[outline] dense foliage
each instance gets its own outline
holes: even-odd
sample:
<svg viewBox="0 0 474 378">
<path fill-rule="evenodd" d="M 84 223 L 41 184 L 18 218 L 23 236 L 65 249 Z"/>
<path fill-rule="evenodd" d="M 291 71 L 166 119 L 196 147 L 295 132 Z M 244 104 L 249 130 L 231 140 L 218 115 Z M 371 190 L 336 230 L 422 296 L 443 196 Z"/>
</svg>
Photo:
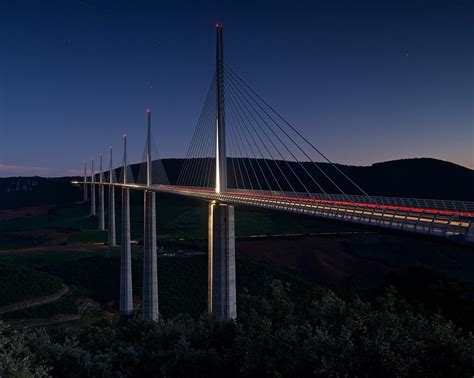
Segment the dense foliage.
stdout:
<svg viewBox="0 0 474 378">
<path fill-rule="evenodd" d="M 358 300 L 344 301 L 332 293 L 319 289 L 305 299 L 291 300 L 286 286 L 278 280 L 267 285 L 268 293 L 264 297 L 245 294 L 240 297 L 239 318 L 237 322 L 220 321 L 207 315 L 194 319 L 186 315 L 155 323 L 132 318 L 124 324 L 115 327 L 105 322 L 82 328 L 59 328 L 48 330 L 0 331 L 0 374 L 29 372 L 36 377 L 47 371 L 54 377 L 91 377 L 150 376 L 179 377 L 245 376 L 252 377 L 351 376 L 398 377 L 402 376 L 467 377 L 474 373 L 474 338 L 472 334 L 464 334 L 440 316 L 428 318 L 407 312 L 390 292 L 373 305 Z"/>
<path fill-rule="evenodd" d="M 62 281 L 58 278 L 46 273 L 23 267 L 0 264 L 0 292 L 0 306 L 4 306 L 32 298 L 52 294 L 58 292 L 62 287 Z"/>
<path fill-rule="evenodd" d="M 386 279 L 385 286 L 397 289 L 394 294 L 398 300 L 413 312 L 428 316 L 435 313 L 439 313 L 459 326 L 466 330 L 474 331 L 474 302 L 466 298 L 464 285 L 458 281 L 448 277 L 444 274 L 428 267 L 420 266 L 416 266 L 402 271 L 390 273 Z"/>
</svg>

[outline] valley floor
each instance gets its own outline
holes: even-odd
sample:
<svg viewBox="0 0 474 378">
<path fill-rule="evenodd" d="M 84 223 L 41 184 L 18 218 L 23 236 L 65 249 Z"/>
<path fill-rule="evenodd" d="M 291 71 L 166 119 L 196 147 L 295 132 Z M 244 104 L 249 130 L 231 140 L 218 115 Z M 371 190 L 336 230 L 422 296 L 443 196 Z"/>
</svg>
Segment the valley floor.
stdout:
<svg viewBox="0 0 474 378">
<path fill-rule="evenodd" d="M 273 214 L 239 207 L 236 211 L 236 248 L 241 265 L 256 264 L 274 274 L 283 274 L 307 285 L 321 285 L 347 296 L 357 295 L 369 299 L 380 293 L 389 276 L 408 269 L 420 267 L 433 269 L 460 283 L 467 298 L 474 296 L 474 254 L 471 248 L 443 240 L 393 233 L 335 222 L 330 222 L 288 214 Z M 4 220 L 0 222 L 0 264 L 24 266 L 60 277 L 66 285 L 76 285 L 79 289 L 72 299 L 74 303 L 81 299 L 89 298 L 101 304 L 100 309 L 115 315 L 118 282 L 115 276 L 117 268 L 110 261 L 118 258 L 119 248 L 110 251 L 106 246 L 106 233 L 95 230 L 97 219 L 88 215 L 88 206 L 77 204 L 8 210 L 3 211 Z M 205 255 L 207 242 L 205 226 L 206 206 L 198 202 L 164 195 L 158 202 L 158 240 L 160 261 L 189 258 L 191 266 L 182 269 L 194 270 L 192 277 L 200 276 L 197 281 L 184 283 L 182 296 L 200 293 L 202 303 L 193 303 L 191 311 L 205 311 L 206 261 Z M 132 207 L 132 236 L 136 243 L 133 249 L 136 276 L 140 276 L 142 211 L 139 204 Z M 10 320 L 24 316 L 31 319 L 38 313 L 55 319 L 59 311 L 79 312 L 68 297 L 67 305 L 50 306 L 44 311 L 19 311 L 10 315 Z M 79 269 L 87 270 L 91 263 L 101 264 L 108 272 L 98 271 L 94 267 L 86 274 L 77 273 Z M 177 311 L 190 311 L 183 307 L 175 306 L 169 311 L 163 308 L 162 312 L 171 316 Z M 92 283 L 104 286 L 110 293 L 99 292 L 93 288 Z M 137 307 L 141 304 L 138 279 L 135 290 Z M 173 284 L 160 282 L 160 296 L 167 297 L 162 288 Z M 237 281 L 246 286 L 245 276 L 238 274 Z M 101 276 L 111 278 L 106 285 L 100 284 Z M 186 280 L 184 272 L 172 273 Z M 195 261 L 201 270 L 191 267 Z M 100 277 L 88 277 L 96 272 Z M 168 300 L 160 301 L 162 308 Z M 199 289 L 188 289 L 199 285 Z M 167 269 L 175 265 L 169 264 Z"/>
</svg>

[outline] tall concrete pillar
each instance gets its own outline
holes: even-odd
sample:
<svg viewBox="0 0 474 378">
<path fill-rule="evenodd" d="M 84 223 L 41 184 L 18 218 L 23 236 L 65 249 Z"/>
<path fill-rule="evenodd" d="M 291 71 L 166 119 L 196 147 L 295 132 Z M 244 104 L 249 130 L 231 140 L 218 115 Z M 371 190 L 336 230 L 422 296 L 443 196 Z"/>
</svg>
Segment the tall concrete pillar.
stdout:
<svg viewBox="0 0 474 378">
<path fill-rule="evenodd" d="M 120 289 L 119 312 L 121 317 L 128 317 L 133 311 L 132 280 L 130 232 L 130 204 L 129 189 L 123 186 L 122 191 L 122 211 L 121 234 L 121 249 L 120 272 Z M 126 135 L 124 135 L 124 147 L 123 184 L 127 184 L 127 142 Z"/>
<path fill-rule="evenodd" d="M 84 172 L 83 183 L 83 196 L 84 202 L 87 202 L 88 200 L 88 195 L 87 178 L 87 164 L 85 160 L 84 163 Z"/>
<path fill-rule="evenodd" d="M 158 288 L 157 265 L 156 242 L 156 197 L 154 192 L 150 191 L 145 191 L 144 196 L 144 208 L 145 212 L 144 217 L 144 250 L 143 273 L 143 318 L 147 320 L 158 320 L 159 316 L 158 301 Z"/>
<path fill-rule="evenodd" d="M 146 190 L 144 194 L 144 244 L 143 277 L 143 318 L 147 320 L 158 320 L 159 316 L 158 303 L 158 287 L 157 266 L 156 243 L 156 196 L 155 192 Z M 151 111 L 147 108 L 147 119 L 148 123 L 147 138 L 147 186 L 151 187 L 152 168 L 151 145 Z"/>
<path fill-rule="evenodd" d="M 109 198 L 108 207 L 108 243 L 109 247 L 116 247 L 116 236 L 115 213 L 115 187 L 113 184 L 113 156 L 112 145 L 110 148 L 109 177 L 109 191 L 108 200 Z"/>
<path fill-rule="evenodd" d="M 236 319 L 236 285 L 235 262 L 235 234 L 234 207 L 221 203 L 211 203 L 209 207 L 208 226 L 208 310 L 222 319 Z M 227 174 L 226 143 L 224 100 L 224 79 L 223 38 L 223 25 L 216 24 L 217 40 L 216 67 L 217 84 L 216 89 L 217 110 L 216 119 L 216 175 L 215 192 L 224 195 L 227 191 Z"/>
<path fill-rule="evenodd" d="M 94 175 L 95 177 L 94 168 L 94 159 L 92 159 L 91 164 L 91 215 L 94 216 L 96 215 L 96 209 L 95 184 L 95 180 Z"/>
<path fill-rule="evenodd" d="M 221 319 L 235 319 L 237 314 L 236 307 L 236 284 L 235 261 L 235 234 L 234 207 L 229 205 L 216 203 L 210 203 L 209 206 L 208 262 L 208 310 Z"/>
<path fill-rule="evenodd" d="M 132 281 L 131 256 L 130 231 L 130 207 L 129 188 L 122 188 L 122 221 L 121 248 L 120 283 L 120 298 L 119 311 L 121 316 L 127 316 L 131 314 L 133 310 Z"/>
<path fill-rule="evenodd" d="M 99 191 L 99 230 L 104 232 L 105 228 L 105 219 L 104 198 L 104 189 L 103 180 L 102 159 L 102 154 L 100 154 L 100 162 L 99 183 L 98 187 Z"/>
</svg>

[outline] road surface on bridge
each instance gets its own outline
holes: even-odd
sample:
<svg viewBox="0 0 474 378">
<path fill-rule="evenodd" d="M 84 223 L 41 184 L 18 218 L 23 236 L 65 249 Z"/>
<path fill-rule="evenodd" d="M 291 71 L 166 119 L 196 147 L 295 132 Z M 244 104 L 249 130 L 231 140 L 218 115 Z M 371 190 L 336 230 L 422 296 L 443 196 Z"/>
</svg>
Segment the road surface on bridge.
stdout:
<svg viewBox="0 0 474 378">
<path fill-rule="evenodd" d="M 183 187 L 172 185 L 151 185 L 108 183 L 102 185 L 110 185 L 137 190 L 144 190 L 174 194 L 189 197 L 238 205 L 302 214 L 324 218 L 411 232 L 439 236 L 466 236 L 474 222 L 474 203 L 462 201 L 451 201 L 412 199 L 389 197 L 365 197 L 366 202 L 362 202 L 363 196 L 325 196 L 314 194 L 315 197 L 301 196 L 292 196 L 287 193 L 275 192 L 262 192 L 231 189 L 225 194 L 216 193 L 214 189 Z M 421 207 L 431 203 L 438 207 Z"/>
</svg>

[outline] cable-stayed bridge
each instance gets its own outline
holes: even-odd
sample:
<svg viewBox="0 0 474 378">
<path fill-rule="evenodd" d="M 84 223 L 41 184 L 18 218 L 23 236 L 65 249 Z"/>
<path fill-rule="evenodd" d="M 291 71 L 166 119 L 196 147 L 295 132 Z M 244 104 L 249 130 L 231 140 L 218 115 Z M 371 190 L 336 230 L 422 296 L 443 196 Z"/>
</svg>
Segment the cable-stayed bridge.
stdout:
<svg viewBox="0 0 474 378">
<path fill-rule="evenodd" d="M 84 200 L 87 202 L 90 188 L 91 215 L 98 213 L 99 229 L 106 230 L 104 189 L 108 187 L 108 241 L 110 246 L 116 246 L 115 227 L 115 188 L 122 188 L 120 314 L 126 316 L 132 312 L 130 236 L 130 203 L 129 190 L 144 190 L 144 256 L 143 315 L 146 319 L 158 319 L 158 283 L 156 265 L 156 193 L 168 193 L 201 199 L 209 202 L 208 309 L 219 317 L 230 319 L 236 318 L 234 206 L 251 206 L 416 233 L 455 238 L 467 242 L 474 242 L 474 202 L 462 201 L 371 196 L 344 171 L 344 167 L 335 164 L 256 92 L 231 68 L 223 62 L 223 25 L 216 25 L 217 39 L 216 68 L 192 139 L 178 177 L 171 181 L 157 152 L 152 133 L 151 111 L 147 109 L 147 136 L 143 156 L 138 168 L 132 171 L 127 154 L 127 137 L 124 135 L 124 151 L 121 167 L 114 168 L 111 147 L 108 171 L 104 170 L 101 154 L 99 172 L 95 174 L 93 161 L 89 176 L 84 164 Z"/>
</svg>

